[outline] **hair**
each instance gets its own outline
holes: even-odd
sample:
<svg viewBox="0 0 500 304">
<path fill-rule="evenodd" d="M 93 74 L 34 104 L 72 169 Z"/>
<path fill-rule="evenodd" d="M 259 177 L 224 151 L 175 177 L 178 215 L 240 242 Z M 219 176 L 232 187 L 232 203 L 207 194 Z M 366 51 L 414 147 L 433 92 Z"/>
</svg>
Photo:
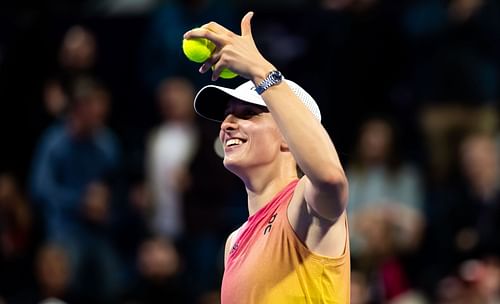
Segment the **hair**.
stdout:
<svg viewBox="0 0 500 304">
<path fill-rule="evenodd" d="M 398 129 L 393 121 L 387 117 L 380 115 L 373 115 L 365 119 L 359 128 L 356 143 L 354 156 L 352 160 L 351 165 L 355 170 L 362 170 L 366 169 L 364 164 L 362 160 L 360 148 L 360 142 L 361 136 L 368 123 L 372 122 L 379 121 L 387 125 L 390 130 L 391 134 L 391 139 L 388 145 L 387 149 L 387 156 L 384 161 L 384 165 L 389 169 L 389 172 L 396 172 L 400 167 L 402 163 L 399 148 L 399 138 Z"/>
</svg>

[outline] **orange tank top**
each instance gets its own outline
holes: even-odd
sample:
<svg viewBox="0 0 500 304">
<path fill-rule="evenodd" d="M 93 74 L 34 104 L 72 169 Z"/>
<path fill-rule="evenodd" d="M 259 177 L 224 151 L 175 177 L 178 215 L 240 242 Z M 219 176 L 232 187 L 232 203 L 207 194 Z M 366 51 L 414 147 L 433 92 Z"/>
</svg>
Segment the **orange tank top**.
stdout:
<svg viewBox="0 0 500 304">
<path fill-rule="evenodd" d="M 257 304 L 270 303 L 274 304 L 317 303 L 347 304 L 350 300 L 350 266 L 348 237 L 345 241 L 345 250 L 341 256 L 333 258 L 319 255 L 310 251 L 295 233 L 289 222 L 287 215 L 288 206 L 298 181 L 294 180 L 261 209 L 248 218 L 247 222 L 240 228 L 233 246 L 228 256 L 221 289 L 221 304 Z"/>
</svg>

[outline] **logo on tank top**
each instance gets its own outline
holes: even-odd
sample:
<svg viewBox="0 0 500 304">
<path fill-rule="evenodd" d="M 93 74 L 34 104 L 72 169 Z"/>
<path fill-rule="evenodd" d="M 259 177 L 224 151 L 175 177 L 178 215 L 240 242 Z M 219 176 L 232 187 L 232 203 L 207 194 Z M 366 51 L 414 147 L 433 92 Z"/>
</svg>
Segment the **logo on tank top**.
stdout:
<svg viewBox="0 0 500 304">
<path fill-rule="evenodd" d="M 235 243 L 232 248 L 230 252 L 230 254 L 232 254 L 237 250 L 239 246 L 238 243 Z"/>
<path fill-rule="evenodd" d="M 278 213 L 274 213 L 270 218 L 266 227 L 263 234 L 265 235 L 269 232 L 271 231 L 272 225 L 276 218 L 277 214 Z"/>
</svg>

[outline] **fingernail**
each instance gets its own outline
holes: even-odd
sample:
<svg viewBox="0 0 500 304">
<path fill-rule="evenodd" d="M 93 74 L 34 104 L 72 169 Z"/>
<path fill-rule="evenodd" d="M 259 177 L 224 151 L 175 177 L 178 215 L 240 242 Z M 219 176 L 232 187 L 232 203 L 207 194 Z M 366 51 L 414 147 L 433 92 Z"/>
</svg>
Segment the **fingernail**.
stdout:
<svg viewBox="0 0 500 304">
<path fill-rule="evenodd" d="M 206 73 L 210 68 L 210 65 L 208 63 L 204 63 L 200 68 L 200 72 L 202 73 Z"/>
</svg>

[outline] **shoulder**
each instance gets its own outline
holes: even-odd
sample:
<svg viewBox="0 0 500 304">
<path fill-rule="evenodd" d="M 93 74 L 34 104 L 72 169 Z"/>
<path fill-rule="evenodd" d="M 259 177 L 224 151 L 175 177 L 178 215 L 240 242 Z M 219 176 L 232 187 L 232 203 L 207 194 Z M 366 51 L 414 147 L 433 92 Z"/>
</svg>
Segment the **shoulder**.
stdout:
<svg viewBox="0 0 500 304">
<path fill-rule="evenodd" d="M 63 123 L 56 123 L 46 129 L 40 136 L 38 150 L 52 150 L 57 149 L 57 147 L 64 143 L 67 138 L 68 138 L 68 134 L 66 129 Z"/>
</svg>

